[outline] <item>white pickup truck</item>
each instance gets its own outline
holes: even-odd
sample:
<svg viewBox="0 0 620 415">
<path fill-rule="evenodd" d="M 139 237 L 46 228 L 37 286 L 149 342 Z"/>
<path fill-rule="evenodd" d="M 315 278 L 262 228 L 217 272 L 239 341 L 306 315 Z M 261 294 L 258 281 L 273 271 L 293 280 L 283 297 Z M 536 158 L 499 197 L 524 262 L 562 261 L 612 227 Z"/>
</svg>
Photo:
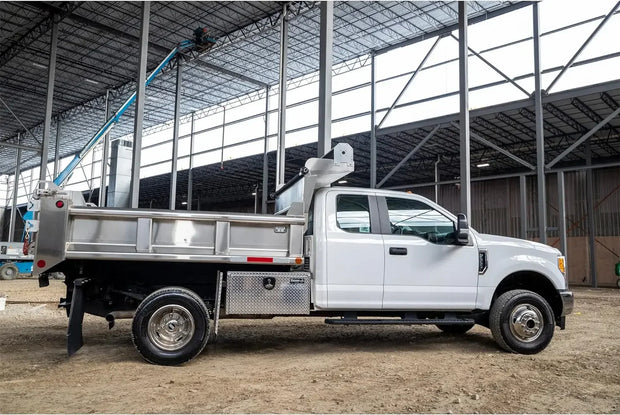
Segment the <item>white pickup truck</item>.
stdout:
<svg viewBox="0 0 620 415">
<path fill-rule="evenodd" d="M 563 329 L 566 315 L 572 312 L 573 300 L 565 275 L 565 259 L 556 248 L 523 240 L 481 234 L 468 227 L 465 215 L 454 215 L 427 199 L 414 194 L 363 188 L 329 187 L 335 181 L 354 170 L 352 148 L 340 143 L 324 158 L 308 160 L 300 174 L 276 193 L 276 215 L 260 215 L 87 207 L 80 194 L 51 186 L 37 192 L 36 219 L 29 227 L 36 231 L 33 246 L 35 253 L 34 275 L 39 275 L 40 286 L 46 286 L 49 272 L 62 272 L 66 275 L 67 295 L 61 302 L 69 314 L 68 349 L 70 356 L 82 346 L 82 321 L 84 312 L 107 318 L 111 328 L 116 318 L 133 318 L 132 335 L 135 346 L 148 362 L 169 365 L 181 364 L 200 354 L 212 331 L 217 335 L 220 316 L 241 318 L 302 315 L 322 316 L 328 324 L 433 324 L 447 333 L 465 333 L 477 323 L 489 328 L 498 344 L 509 352 L 530 354 L 542 351 L 551 341 L 556 325 Z"/>
</svg>

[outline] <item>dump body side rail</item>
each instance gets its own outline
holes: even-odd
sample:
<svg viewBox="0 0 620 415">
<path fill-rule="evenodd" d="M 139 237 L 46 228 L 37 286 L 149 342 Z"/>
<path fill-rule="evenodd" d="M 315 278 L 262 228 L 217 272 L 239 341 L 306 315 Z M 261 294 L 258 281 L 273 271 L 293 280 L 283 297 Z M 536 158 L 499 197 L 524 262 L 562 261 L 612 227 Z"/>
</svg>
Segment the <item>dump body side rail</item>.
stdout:
<svg viewBox="0 0 620 415">
<path fill-rule="evenodd" d="M 185 262 L 254 263 L 260 264 L 299 265 L 302 261 L 305 220 L 303 216 L 280 216 L 245 214 L 177 212 L 159 210 L 99 208 L 73 205 L 72 199 L 60 193 L 41 196 L 40 227 L 36 242 L 35 275 L 48 270 L 66 259 L 84 259 Z"/>
</svg>

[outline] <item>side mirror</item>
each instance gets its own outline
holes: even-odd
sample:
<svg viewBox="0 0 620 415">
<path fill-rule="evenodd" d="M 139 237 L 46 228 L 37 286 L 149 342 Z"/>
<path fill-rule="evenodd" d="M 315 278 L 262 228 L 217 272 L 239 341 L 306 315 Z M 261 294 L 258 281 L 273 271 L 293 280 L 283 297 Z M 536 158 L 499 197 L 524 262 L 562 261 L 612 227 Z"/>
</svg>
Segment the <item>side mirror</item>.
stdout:
<svg viewBox="0 0 620 415">
<path fill-rule="evenodd" d="M 462 213 L 457 214 L 456 236 L 456 240 L 457 244 L 462 245 L 467 245 L 469 242 L 469 228 L 466 216 Z"/>
</svg>

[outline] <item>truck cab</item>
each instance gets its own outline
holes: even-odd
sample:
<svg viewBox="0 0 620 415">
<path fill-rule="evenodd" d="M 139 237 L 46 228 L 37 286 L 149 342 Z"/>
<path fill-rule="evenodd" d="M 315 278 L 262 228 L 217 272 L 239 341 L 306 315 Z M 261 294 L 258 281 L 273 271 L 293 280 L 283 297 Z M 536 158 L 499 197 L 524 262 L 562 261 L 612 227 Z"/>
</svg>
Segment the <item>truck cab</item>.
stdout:
<svg viewBox="0 0 620 415">
<path fill-rule="evenodd" d="M 456 216 L 428 199 L 416 194 L 372 189 L 335 187 L 318 189 L 311 207 L 305 239 L 306 248 L 310 255 L 310 270 L 314 276 L 313 293 L 314 306 L 317 310 L 374 311 L 386 315 L 399 312 L 443 318 L 449 315 L 462 319 L 472 318 L 478 324 L 489 326 L 494 303 L 508 292 L 512 296 L 525 296 L 527 301 L 519 304 L 506 319 L 497 309 L 495 314 L 498 325 L 500 319 L 509 335 L 520 331 L 521 345 L 505 346 L 509 350 L 527 353 L 541 350 L 537 342 L 554 324 L 564 329 L 566 315 L 573 309 L 573 295 L 568 289 L 564 258 L 559 250 L 539 243 L 519 239 L 481 234 L 469 228 L 464 217 Z M 498 326 L 496 339 L 503 337 Z M 546 304 L 535 306 L 542 298 Z M 547 308 L 547 315 L 540 310 Z"/>
<path fill-rule="evenodd" d="M 567 290 L 567 282 L 564 267 L 565 260 L 559 250 L 542 244 L 519 239 L 480 234 L 469 228 L 467 242 L 459 241 L 457 236 L 458 218 L 442 207 L 422 196 L 409 193 L 358 188 L 336 187 L 321 189 L 316 193 L 306 235 L 306 245 L 312 245 L 314 254 L 310 266 L 315 279 L 314 305 L 318 308 L 369 308 L 387 310 L 420 309 L 444 309 L 463 311 L 488 308 L 493 297 L 488 288 L 497 287 L 503 278 L 517 272 L 535 274 L 541 278 L 541 285 L 560 290 Z"/>
<path fill-rule="evenodd" d="M 311 270 L 315 278 L 315 308 L 397 310 L 449 310 L 467 311 L 475 309 L 478 283 L 478 250 L 475 238 L 469 238 L 466 243 L 459 242 L 456 236 L 457 218 L 444 209 L 421 196 L 399 192 L 336 187 L 318 190 L 315 197 L 313 229 L 308 229 L 307 243 L 312 243 L 315 248 Z"/>
</svg>

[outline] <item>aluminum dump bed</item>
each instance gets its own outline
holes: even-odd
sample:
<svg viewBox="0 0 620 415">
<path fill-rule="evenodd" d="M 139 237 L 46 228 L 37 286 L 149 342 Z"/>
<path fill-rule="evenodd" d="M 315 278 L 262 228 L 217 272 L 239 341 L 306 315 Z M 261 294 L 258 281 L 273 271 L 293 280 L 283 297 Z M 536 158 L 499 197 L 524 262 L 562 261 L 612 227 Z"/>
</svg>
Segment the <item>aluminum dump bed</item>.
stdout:
<svg viewBox="0 0 620 415">
<path fill-rule="evenodd" d="M 143 261 L 248 263 L 297 264 L 301 262 L 305 220 L 303 216 L 283 216 L 244 214 L 212 213 L 135 209 L 98 208 L 85 206 L 80 193 L 50 188 L 40 194 L 37 236 L 35 243 L 36 257 L 33 271 L 35 275 L 45 271 L 66 259 L 81 259 Z"/>
</svg>

